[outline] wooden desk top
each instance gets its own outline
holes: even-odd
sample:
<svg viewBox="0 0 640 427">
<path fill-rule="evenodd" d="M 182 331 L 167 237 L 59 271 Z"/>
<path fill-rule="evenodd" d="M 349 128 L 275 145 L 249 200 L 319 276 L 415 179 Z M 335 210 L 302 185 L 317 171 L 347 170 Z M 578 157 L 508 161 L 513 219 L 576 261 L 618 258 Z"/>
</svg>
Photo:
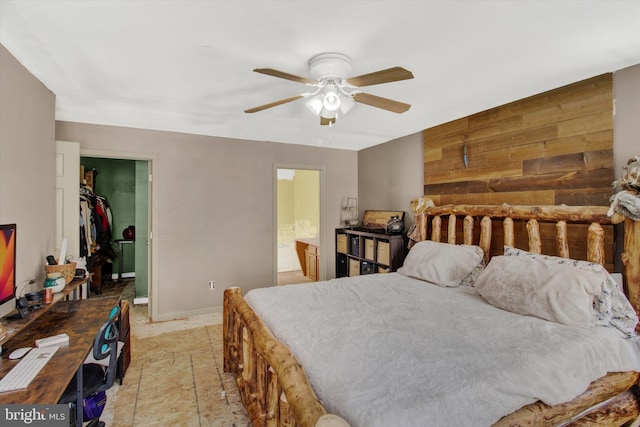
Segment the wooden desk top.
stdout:
<svg viewBox="0 0 640 427">
<path fill-rule="evenodd" d="M 69 344 L 60 348 L 32 382 L 27 389 L 19 391 L 0 393 L 0 404 L 54 404 L 58 402 L 67 386 L 72 380 L 76 371 L 82 364 L 92 348 L 95 337 L 100 327 L 108 318 L 110 311 L 119 302 L 120 296 L 94 298 L 75 301 L 61 301 L 51 306 L 44 315 L 40 316 L 3 345 L 3 353 L 0 362 L 0 377 L 4 377 L 9 370 L 19 362 L 18 360 L 9 360 L 8 355 L 14 350 L 21 347 L 35 347 L 35 339 L 66 333 L 69 337 Z"/>
<path fill-rule="evenodd" d="M 4 343 L 8 341 L 26 327 L 45 313 L 60 301 L 62 301 L 72 293 L 77 292 L 80 287 L 86 283 L 87 283 L 90 277 L 88 276 L 82 279 L 74 280 L 61 291 L 58 293 L 54 294 L 53 302 L 50 304 L 45 304 L 41 310 L 30 311 L 28 319 L 14 319 L 10 320 L 2 319 L 3 324 L 8 332 L 6 336 L 0 340 L 0 344 L 4 347 Z M 18 312 L 15 310 L 8 314 L 14 314 Z"/>
</svg>

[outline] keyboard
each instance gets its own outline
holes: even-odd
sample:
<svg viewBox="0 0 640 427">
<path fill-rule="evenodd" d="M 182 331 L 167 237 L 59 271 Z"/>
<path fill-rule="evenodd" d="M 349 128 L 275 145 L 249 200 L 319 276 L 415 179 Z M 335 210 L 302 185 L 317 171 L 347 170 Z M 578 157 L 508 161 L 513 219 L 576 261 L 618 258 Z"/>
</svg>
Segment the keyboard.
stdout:
<svg viewBox="0 0 640 427">
<path fill-rule="evenodd" d="M 49 346 L 47 347 L 37 347 L 30 350 L 0 381 L 0 392 L 5 392 L 26 389 L 31 382 L 44 367 L 60 347 L 58 346 Z"/>
</svg>

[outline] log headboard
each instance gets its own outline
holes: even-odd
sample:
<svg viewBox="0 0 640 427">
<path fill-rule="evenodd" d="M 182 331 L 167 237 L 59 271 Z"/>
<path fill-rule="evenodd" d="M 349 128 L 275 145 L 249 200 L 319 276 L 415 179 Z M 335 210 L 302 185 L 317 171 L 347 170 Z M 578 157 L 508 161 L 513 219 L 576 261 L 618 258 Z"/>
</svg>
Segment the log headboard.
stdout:
<svg viewBox="0 0 640 427">
<path fill-rule="evenodd" d="M 620 256 L 623 273 L 625 292 L 636 312 L 640 313 L 640 242 L 640 222 L 632 220 L 616 213 L 612 217 L 607 216 L 608 206 L 569 206 L 563 205 L 539 206 L 481 205 L 455 205 L 431 206 L 423 201 L 412 201 L 412 210 L 415 216 L 415 230 L 411 238 L 418 240 L 446 241 L 448 243 L 478 244 L 484 251 L 486 263 L 494 255 L 502 254 L 504 246 L 514 246 L 535 253 L 544 253 L 569 258 L 582 259 L 603 265 L 611 272 L 615 271 L 614 247 L 625 247 Z M 541 227 L 555 227 L 555 239 L 551 241 L 542 239 Z M 515 227 L 526 227 L 526 242 L 516 240 L 514 231 Z M 622 237 L 613 229 L 616 224 L 624 224 Z M 615 238 L 624 240 L 624 245 L 614 245 Z M 578 234 L 586 232 L 586 239 Z"/>
</svg>

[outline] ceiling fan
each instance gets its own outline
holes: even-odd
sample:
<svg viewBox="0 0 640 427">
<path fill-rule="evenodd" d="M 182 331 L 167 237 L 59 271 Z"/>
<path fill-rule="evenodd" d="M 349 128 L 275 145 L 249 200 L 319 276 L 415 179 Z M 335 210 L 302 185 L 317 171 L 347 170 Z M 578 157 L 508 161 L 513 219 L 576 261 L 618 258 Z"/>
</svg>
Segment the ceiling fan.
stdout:
<svg viewBox="0 0 640 427">
<path fill-rule="evenodd" d="M 245 110 L 244 113 L 253 113 L 304 98 L 308 98 L 306 105 L 313 114 L 320 116 L 320 125 L 331 125 L 336 122 L 338 112 L 346 114 L 357 102 L 397 113 L 404 113 L 410 108 L 409 104 L 361 92 L 356 88 L 409 79 L 414 77 L 411 72 L 401 67 L 395 67 L 354 77 L 347 77 L 351 70 L 351 60 L 346 56 L 339 53 L 323 53 L 312 57 L 309 61 L 309 73 L 311 78 L 302 77 L 269 68 L 257 68 L 252 71 L 271 76 L 305 84 L 316 88 L 312 92 L 304 93 Z"/>
</svg>

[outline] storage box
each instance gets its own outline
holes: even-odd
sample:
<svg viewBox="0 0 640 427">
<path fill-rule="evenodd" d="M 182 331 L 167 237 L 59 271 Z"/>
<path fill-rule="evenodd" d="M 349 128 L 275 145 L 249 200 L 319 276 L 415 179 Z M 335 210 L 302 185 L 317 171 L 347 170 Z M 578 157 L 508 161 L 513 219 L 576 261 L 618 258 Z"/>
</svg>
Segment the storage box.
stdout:
<svg viewBox="0 0 640 427">
<path fill-rule="evenodd" d="M 373 239 L 366 239 L 364 240 L 365 244 L 365 258 L 373 261 L 374 259 L 374 243 Z"/>
<path fill-rule="evenodd" d="M 350 254 L 354 256 L 359 257 L 360 255 L 360 237 L 358 236 L 351 236 L 350 243 Z"/>
<path fill-rule="evenodd" d="M 372 262 L 364 261 L 360 263 L 361 267 L 360 271 L 361 275 L 371 274 L 375 273 L 374 266 Z"/>
<path fill-rule="evenodd" d="M 347 235 L 345 234 L 338 234 L 337 237 L 336 249 L 338 253 L 347 254 Z"/>
<path fill-rule="evenodd" d="M 377 262 L 381 264 L 388 265 L 390 265 L 390 246 L 388 242 L 378 241 L 377 246 Z"/>
<path fill-rule="evenodd" d="M 390 271 L 390 269 L 386 267 L 379 266 L 378 269 L 378 273 L 389 273 Z"/>
<path fill-rule="evenodd" d="M 358 260 L 350 259 L 349 262 L 349 276 L 356 276 L 360 275 L 360 263 Z"/>
<path fill-rule="evenodd" d="M 44 266 L 46 274 L 53 273 L 60 273 L 65 280 L 67 285 L 71 283 L 74 278 L 76 266 L 77 262 L 73 262 L 60 265 L 53 265 L 45 264 Z"/>
<path fill-rule="evenodd" d="M 348 276 L 348 264 L 346 256 L 338 256 L 337 259 L 337 276 L 340 277 L 344 276 Z"/>
</svg>

